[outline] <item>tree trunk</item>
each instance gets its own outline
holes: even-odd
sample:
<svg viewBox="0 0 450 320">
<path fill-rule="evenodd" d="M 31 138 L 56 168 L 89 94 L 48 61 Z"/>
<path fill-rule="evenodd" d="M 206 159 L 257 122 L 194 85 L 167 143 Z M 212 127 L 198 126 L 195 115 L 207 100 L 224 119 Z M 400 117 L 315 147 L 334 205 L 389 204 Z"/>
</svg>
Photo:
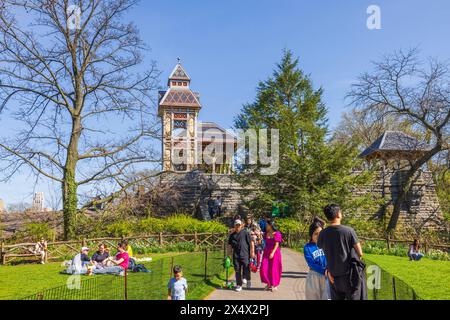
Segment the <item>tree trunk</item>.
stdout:
<svg viewBox="0 0 450 320">
<path fill-rule="evenodd" d="M 405 183 L 401 187 L 397 198 L 394 204 L 393 212 L 388 225 L 387 230 L 388 233 L 392 233 L 395 232 L 400 214 L 402 205 L 406 200 L 408 192 L 410 191 L 414 181 L 415 175 L 423 165 L 427 162 L 442 150 L 442 144 L 438 143 L 435 147 L 426 154 L 412 165 L 406 176 Z"/>
<path fill-rule="evenodd" d="M 78 144 L 81 131 L 81 121 L 77 116 L 73 121 L 72 136 L 68 147 L 66 163 L 64 169 L 64 175 L 62 189 L 63 207 L 64 229 L 64 240 L 69 240 L 75 237 L 74 228 L 74 221 L 77 211 L 78 200 L 77 195 L 77 190 L 78 186 L 76 180 L 76 168 L 78 160 Z"/>
</svg>

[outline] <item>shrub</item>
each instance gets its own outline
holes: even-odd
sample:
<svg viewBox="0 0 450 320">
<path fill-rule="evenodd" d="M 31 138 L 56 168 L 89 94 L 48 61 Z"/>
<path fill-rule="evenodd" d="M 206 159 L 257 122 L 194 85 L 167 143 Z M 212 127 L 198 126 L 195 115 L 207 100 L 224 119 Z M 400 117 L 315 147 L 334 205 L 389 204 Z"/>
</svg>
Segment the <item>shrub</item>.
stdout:
<svg viewBox="0 0 450 320">
<path fill-rule="evenodd" d="M 307 224 L 301 222 L 297 219 L 293 218 L 281 218 L 276 220 L 275 224 L 281 233 L 299 233 L 303 232 L 308 231 Z"/>
<path fill-rule="evenodd" d="M 134 234 L 136 229 L 136 224 L 132 222 L 126 221 L 121 221 L 119 222 L 113 223 L 107 226 L 106 230 L 108 234 L 108 236 L 117 237 L 128 237 Z"/>
<path fill-rule="evenodd" d="M 48 224 L 49 223 L 27 223 L 23 232 L 25 237 L 35 241 L 37 241 L 43 238 L 47 240 L 51 240 L 55 236 L 55 232 L 54 231 Z"/>
<path fill-rule="evenodd" d="M 154 234 L 158 233 L 166 231 L 165 230 L 165 224 L 163 219 L 153 218 L 154 217 L 150 217 L 142 220 L 138 222 L 137 228 L 137 232 L 143 234 Z"/>
</svg>

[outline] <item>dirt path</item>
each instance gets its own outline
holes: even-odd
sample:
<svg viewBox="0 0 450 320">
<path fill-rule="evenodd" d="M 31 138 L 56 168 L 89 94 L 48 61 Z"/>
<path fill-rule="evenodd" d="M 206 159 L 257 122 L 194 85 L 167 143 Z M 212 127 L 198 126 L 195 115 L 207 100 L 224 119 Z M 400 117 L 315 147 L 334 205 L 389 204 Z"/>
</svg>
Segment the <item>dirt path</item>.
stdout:
<svg viewBox="0 0 450 320">
<path fill-rule="evenodd" d="M 236 292 L 228 289 L 216 289 L 210 296 L 205 299 L 210 300 L 305 300 L 304 290 L 307 273 L 309 269 L 302 254 L 290 249 L 282 248 L 283 272 L 281 282 L 277 292 L 272 292 L 264 291 L 265 285 L 261 283 L 259 273 L 252 273 L 252 289 L 244 289 L 240 292 Z"/>
</svg>

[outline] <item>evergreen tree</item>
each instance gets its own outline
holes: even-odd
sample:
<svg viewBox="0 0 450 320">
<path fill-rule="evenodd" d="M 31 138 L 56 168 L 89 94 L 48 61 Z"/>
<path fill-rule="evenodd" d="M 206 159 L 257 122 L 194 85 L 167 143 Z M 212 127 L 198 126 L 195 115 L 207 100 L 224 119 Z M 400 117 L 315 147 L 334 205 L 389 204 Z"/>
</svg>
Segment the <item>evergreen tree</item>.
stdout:
<svg viewBox="0 0 450 320">
<path fill-rule="evenodd" d="M 365 208 L 366 199 L 357 198 L 352 196 L 353 187 L 370 182 L 370 173 L 366 172 L 359 175 L 352 174 L 352 169 L 358 165 L 357 148 L 350 144 L 340 144 L 328 142 L 327 110 L 322 100 L 323 89 L 314 89 L 310 78 L 298 68 L 299 62 L 290 51 L 285 51 L 281 60 L 270 78 L 258 85 L 256 98 L 253 103 L 245 105 L 235 120 L 235 127 L 239 129 L 278 129 L 280 138 L 279 144 L 280 166 L 278 174 L 265 176 L 259 173 L 259 166 L 246 166 L 241 175 L 244 183 L 258 183 L 261 192 L 257 199 L 248 204 L 254 209 L 268 211 L 273 200 L 288 201 L 292 214 L 299 213 L 305 218 L 322 213 L 322 208 L 329 202 L 339 202 L 345 209 L 354 211 L 356 207 Z"/>
</svg>

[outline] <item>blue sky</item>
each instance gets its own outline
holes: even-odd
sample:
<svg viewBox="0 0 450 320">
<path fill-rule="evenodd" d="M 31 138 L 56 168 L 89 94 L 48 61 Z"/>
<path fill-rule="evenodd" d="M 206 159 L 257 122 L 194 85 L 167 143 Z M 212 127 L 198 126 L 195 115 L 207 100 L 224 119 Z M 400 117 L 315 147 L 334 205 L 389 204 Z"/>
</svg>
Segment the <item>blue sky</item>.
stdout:
<svg viewBox="0 0 450 320">
<path fill-rule="evenodd" d="M 129 16 L 139 28 L 143 39 L 151 49 L 147 56 L 147 61 L 156 60 L 162 72 L 161 85 L 165 86 L 167 77 L 179 56 L 185 68 L 192 78 L 192 89 L 201 93 L 203 108 L 200 114 L 201 120 L 218 122 L 224 127 L 232 126 L 234 116 L 238 113 L 243 104 L 253 100 L 257 83 L 267 78 L 280 58 L 284 48 L 291 49 L 300 59 L 300 66 L 312 79 L 315 86 L 324 88 L 324 101 L 328 107 L 331 128 L 337 124 L 346 106 L 345 95 L 351 84 L 360 73 L 370 69 L 370 62 L 397 49 L 406 49 L 419 46 L 423 58 L 431 56 L 446 60 L 450 58 L 450 0 L 423 1 L 419 0 L 355 0 L 351 1 L 317 0 L 229 0 L 225 1 L 203 0 L 185 1 L 177 0 L 167 1 L 143 0 L 139 6 L 131 11 Z M 33 181 L 27 181 L 27 177 L 22 176 L 7 184 L 0 184 L 0 197 L 8 203 L 16 202 L 29 198 L 33 188 Z M 382 30 L 370 30 L 366 28 L 367 7 L 374 4 L 381 8 Z M 47 183 L 41 183 L 36 190 L 48 191 Z"/>
</svg>

